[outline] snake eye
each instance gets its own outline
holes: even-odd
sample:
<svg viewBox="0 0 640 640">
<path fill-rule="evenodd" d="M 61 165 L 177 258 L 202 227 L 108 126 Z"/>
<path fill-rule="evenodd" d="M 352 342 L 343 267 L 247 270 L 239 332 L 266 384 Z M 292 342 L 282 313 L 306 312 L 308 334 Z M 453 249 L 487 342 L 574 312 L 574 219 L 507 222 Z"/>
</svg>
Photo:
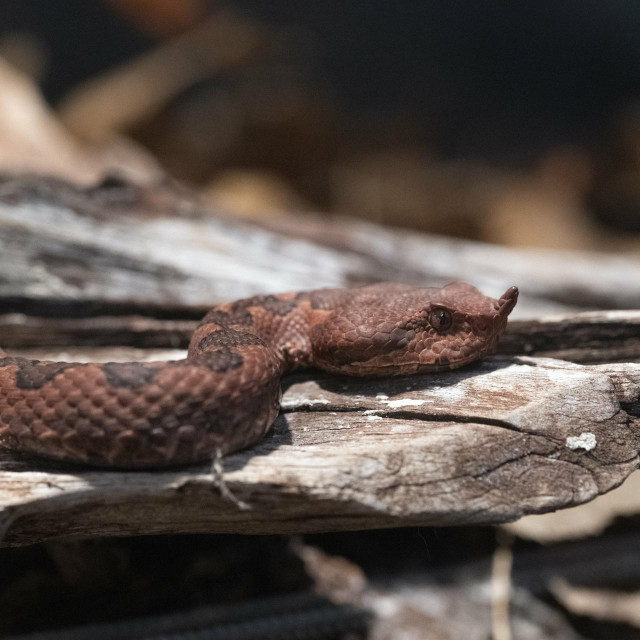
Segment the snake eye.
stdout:
<svg viewBox="0 0 640 640">
<path fill-rule="evenodd" d="M 429 315 L 429 321 L 430 323 L 436 331 L 445 331 L 449 329 L 452 323 L 452 316 L 451 312 L 442 308 L 438 308 L 431 311 Z"/>
</svg>

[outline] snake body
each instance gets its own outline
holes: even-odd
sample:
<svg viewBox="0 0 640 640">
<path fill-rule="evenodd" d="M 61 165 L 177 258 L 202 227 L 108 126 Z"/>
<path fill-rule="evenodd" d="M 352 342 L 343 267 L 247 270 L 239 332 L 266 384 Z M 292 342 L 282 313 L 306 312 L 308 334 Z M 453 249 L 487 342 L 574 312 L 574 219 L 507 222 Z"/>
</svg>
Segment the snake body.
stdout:
<svg viewBox="0 0 640 640">
<path fill-rule="evenodd" d="M 490 353 L 506 328 L 507 318 L 517 300 L 517 289 L 513 286 L 498 300 L 487 297 L 470 285 L 457 282 L 438 289 L 386 283 L 351 289 L 326 289 L 307 292 L 257 296 L 212 308 L 194 332 L 186 359 L 166 362 L 88 364 L 36 361 L 9 356 L 0 350 L 0 445 L 53 459 L 124 468 L 149 467 L 202 461 L 249 446 L 263 437 L 278 414 L 281 376 L 296 369 L 313 366 L 333 373 L 357 376 L 386 376 L 456 368 Z"/>
</svg>

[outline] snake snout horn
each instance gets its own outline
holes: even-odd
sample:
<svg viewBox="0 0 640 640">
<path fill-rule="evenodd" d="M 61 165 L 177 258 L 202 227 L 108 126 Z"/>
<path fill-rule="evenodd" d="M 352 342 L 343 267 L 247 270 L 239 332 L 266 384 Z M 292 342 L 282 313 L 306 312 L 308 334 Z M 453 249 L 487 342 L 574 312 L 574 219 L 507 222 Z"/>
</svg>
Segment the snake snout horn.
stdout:
<svg viewBox="0 0 640 640">
<path fill-rule="evenodd" d="M 498 311 L 499 315 L 506 317 L 510 314 L 514 307 L 517 301 L 519 292 L 517 287 L 512 286 L 499 298 L 498 303 Z"/>
</svg>

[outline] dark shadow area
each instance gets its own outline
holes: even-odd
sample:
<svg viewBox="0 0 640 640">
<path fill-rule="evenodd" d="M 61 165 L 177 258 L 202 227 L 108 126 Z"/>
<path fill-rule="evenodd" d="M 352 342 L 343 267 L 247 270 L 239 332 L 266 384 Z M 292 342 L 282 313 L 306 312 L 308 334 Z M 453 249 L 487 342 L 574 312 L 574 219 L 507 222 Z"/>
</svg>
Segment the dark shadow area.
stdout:
<svg viewBox="0 0 640 640">
<path fill-rule="evenodd" d="M 276 419 L 268 432 L 259 443 L 238 453 L 227 456 L 223 459 L 221 464 L 224 471 L 237 471 L 242 469 L 252 457 L 266 456 L 280 447 L 284 445 L 291 445 L 293 441 L 286 415 L 280 414 Z"/>
<path fill-rule="evenodd" d="M 378 394 L 385 394 L 390 398 L 404 395 L 408 392 L 426 390 L 441 387 L 449 387 L 474 377 L 492 372 L 509 366 L 513 363 L 511 359 L 501 358 L 488 358 L 481 361 L 472 363 L 458 369 L 430 373 L 389 377 L 374 377 L 360 378 L 344 376 L 338 376 L 316 371 L 307 372 L 286 377 L 283 381 L 283 391 L 296 383 L 315 380 L 321 388 L 331 393 L 374 397 Z"/>
<path fill-rule="evenodd" d="M 377 590 L 396 607 L 412 607 L 412 596 L 418 593 L 425 605 L 456 607 L 456 598 L 462 598 L 462 606 L 482 606 L 468 621 L 479 627 L 487 622 L 493 554 L 506 539 L 490 527 L 415 528 L 307 535 L 293 538 L 280 536 L 194 535 L 104 539 L 76 542 L 54 542 L 22 548 L 0 550 L 0 633 L 1 637 L 49 629 L 52 639 L 152 638 L 161 633 L 209 630 L 211 638 L 342 640 L 363 639 L 380 623 L 380 611 L 372 613 L 360 598 L 367 589 Z M 520 591 L 511 613 L 513 623 L 539 624 L 549 634 L 559 623 L 563 631 L 542 637 L 573 638 L 569 630 L 588 640 L 632 639 L 638 636 L 631 625 L 572 614 L 550 591 L 551 578 L 561 578 L 576 586 L 614 589 L 630 593 L 638 586 L 638 518 L 621 518 L 599 536 L 542 545 L 518 539 L 508 542 L 513 557 L 512 586 Z M 87 624 L 93 625 L 72 635 L 67 629 Z M 338 593 L 344 602 L 335 602 Z"/>
</svg>

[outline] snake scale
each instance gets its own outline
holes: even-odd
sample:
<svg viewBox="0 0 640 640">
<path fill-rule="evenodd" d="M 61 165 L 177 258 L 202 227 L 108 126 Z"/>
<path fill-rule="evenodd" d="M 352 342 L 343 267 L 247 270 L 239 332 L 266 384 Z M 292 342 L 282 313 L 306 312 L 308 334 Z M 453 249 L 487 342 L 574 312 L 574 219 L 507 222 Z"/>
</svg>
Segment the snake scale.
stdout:
<svg viewBox="0 0 640 640">
<path fill-rule="evenodd" d="M 517 300 L 518 290 L 513 286 L 498 300 L 483 295 L 473 286 L 458 281 L 441 288 L 424 288 L 388 283 L 349 289 L 325 289 L 306 292 L 257 296 L 212 308 L 194 332 L 186 359 L 165 362 L 84 364 L 27 360 L 0 352 L 0 446 L 54 459 L 108 467 L 135 468 L 189 463 L 206 460 L 249 446 L 262 438 L 278 414 L 281 375 L 300 368 L 315 367 L 332 373 L 356 376 L 388 376 L 457 368 L 493 351 Z"/>
</svg>

